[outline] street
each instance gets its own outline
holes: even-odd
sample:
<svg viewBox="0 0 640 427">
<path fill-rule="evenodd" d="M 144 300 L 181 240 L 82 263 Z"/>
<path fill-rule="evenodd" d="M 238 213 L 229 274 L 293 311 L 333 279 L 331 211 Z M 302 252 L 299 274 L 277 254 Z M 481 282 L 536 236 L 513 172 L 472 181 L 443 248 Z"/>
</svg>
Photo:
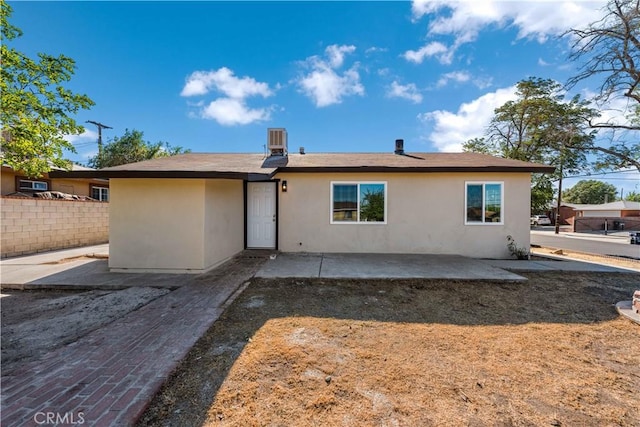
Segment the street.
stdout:
<svg viewBox="0 0 640 427">
<path fill-rule="evenodd" d="M 554 234 L 554 227 L 540 227 L 531 231 L 531 244 L 536 245 L 606 255 L 612 255 L 630 257 L 640 260 L 640 245 L 630 245 L 628 237 L 624 238 L 620 236 L 628 235 L 628 233 L 618 233 L 614 236 L 595 235 L 591 234 L 566 233 Z"/>
</svg>

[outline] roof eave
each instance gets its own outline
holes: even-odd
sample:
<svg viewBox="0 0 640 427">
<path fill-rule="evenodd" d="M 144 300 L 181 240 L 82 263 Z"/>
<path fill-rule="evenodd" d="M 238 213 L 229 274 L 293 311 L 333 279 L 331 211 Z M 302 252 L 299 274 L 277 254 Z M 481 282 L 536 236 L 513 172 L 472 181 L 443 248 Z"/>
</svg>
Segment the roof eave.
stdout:
<svg viewBox="0 0 640 427">
<path fill-rule="evenodd" d="M 515 172 L 524 173 L 553 173 L 556 168 L 549 166 L 473 166 L 469 167 L 465 166 L 442 166 L 420 167 L 399 167 L 377 166 L 346 166 L 338 167 L 330 166 L 328 167 L 282 167 L 277 169 L 276 173 L 294 172 L 297 173 L 333 173 L 344 172 L 348 173 L 359 172 L 390 173 L 404 173 L 408 172 L 429 173 L 445 172 L 449 173 L 454 172 L 507 172 L 511 173 Z"/>
<path fill-rule="evenodd" d="M 100 178 L 104 179 L 125 178 L 188 178 L 192 179 L 196 178 L 205 179 L 237 179 L 251 181 L 268 179 L 272 177 L 272 173 L 229 172 L 219 171 L 169 171 L 155 170 L 151 171 L 131 170 L 97 170 L 93 171 L 72 171 L 66 172 L 58 171 L 49 173 L 50 178 Z"/>
</svg>

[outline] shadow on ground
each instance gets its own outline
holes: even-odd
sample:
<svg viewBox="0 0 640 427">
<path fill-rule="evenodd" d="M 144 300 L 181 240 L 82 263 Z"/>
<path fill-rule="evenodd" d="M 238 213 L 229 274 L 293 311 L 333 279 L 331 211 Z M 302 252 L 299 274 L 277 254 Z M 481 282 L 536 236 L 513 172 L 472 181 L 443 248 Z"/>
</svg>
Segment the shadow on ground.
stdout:
<svg viewBox="0 0 640 427">
<path fill-rule="evenodd" d="M 618 318 L 614 305 L 620 300 L 628 299 L 637 283 L 637 274 L 613 273 L 592 273 L 532 272 L 523 274 L 530 280 L 517 283 L 501 282 L 409 279 L 387 280 L 315 279 L 253 279 L 248 287 L 199 341 L 156 396 L 137 424 L 141 426 L 160 425 L 201 425 L 207 417 L 207 412 L 231 369 L 252 337 L 270 320 L 288 318 L 342 319 L 358 321 L 442 325 L 477 326 L 499 326 L 535 324 L 589 324 L 605 322 Z"/>
</svg>

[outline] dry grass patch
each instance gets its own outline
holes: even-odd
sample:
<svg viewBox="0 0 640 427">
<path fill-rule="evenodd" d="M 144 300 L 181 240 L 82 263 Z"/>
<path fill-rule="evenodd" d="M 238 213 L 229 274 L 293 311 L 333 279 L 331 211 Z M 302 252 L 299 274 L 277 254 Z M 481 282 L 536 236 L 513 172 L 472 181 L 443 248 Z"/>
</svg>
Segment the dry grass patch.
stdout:
<svg viewBox="0 0 640 427">
<path fill-rule="evenodd" d="M 612 304 L 628 297 L 639 279 L 635 274 L 527 273 L 528 283 L 500 283 L 436 281 L 330 281 L 316 280 L 254 281 L 194 349 L 154 401 L 138 425 L 310 426 L 525 425 L 612 425 L 635 426 L 640 418 L 639 396 L 640 392 L 640 327 L 617 316 Z"/>
<path fill-rule="evenodd" d="M 640 418 L 637 409 L 638 377 L 624 371 L 640 364 L 639 348 L 626 341 L 638 328 L 622 319 L 591 325 L 536 324 L 491 326 L 428 325 L 312 318 L 270 319 L 251 339 L 225 379 L 208 413 L 207 425 L 389 425 L 464 425 L 469 423 L 519 425 L 548 425 L 560 422 L 565 425 L 631 425 Z"/>
</svg>

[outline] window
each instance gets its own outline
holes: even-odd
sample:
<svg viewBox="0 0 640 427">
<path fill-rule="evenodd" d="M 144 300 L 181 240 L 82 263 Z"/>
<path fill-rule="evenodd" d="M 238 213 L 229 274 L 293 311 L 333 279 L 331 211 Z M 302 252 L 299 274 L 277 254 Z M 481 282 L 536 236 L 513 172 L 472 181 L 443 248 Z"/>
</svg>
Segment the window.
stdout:
<svg viewBox="0 0 640 427">
<path fill-rule="evenodd" d="M 18 179 L 18 191 L 48 191 L 48 183 L 45 181 L 39 181 L 24 179 Z"/>
<path fill-rule="evenodd" d="M 386 183 L 382 182 L 364 182 L 360 183 L 342 182 L 333 182 L 331 189 L 332 212 L 331 213 L 331 223 L 386 223 Z"/>
<path fill-rule="evenodd" d="M 108 202 L 109 200 L 109 188 L 107 187 L 92 186 L 91 189 L 91 197 L 94 199 L 101 201 Z"/>
<path fill-rule="evenodd" d="M 465 209 L 466 211 L 465 224 L 481 224 L 485 223 L 496 224 L 503 224 L 503 218 L 502 202 L 503 198 L 503 182 L 471 183 L 467 182 L 466 187 Z"/>
</svg>

